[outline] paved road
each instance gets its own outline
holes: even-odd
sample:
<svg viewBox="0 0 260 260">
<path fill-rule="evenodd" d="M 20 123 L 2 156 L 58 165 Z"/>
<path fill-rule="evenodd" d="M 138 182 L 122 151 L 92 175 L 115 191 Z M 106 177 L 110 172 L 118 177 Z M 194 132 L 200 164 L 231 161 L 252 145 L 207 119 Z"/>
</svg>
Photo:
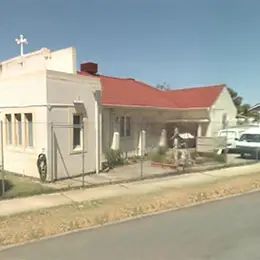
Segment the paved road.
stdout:
<svg viewBox="0 0 260 260">
<path fill-rule="evenodd" d="M 217 260 L 249 260 L 260 259 L 260 251 L 259 247 L 260 239 L 260 193 L 256 193 L 247 195 L 182 210 L 163 214 L 92 230 L 84 231 L 61 237 L 47 240 L 0 252 L 0 259 L 11 260 L 33 260 L 37 259 L 44 260 L 72 260 L 77 259 L 100 260 L 113 260 L 117 259 L 124 260 L 171 260 L 175 259 L 182 260 L 208 260 L 212 259 Z"/>
</svg>

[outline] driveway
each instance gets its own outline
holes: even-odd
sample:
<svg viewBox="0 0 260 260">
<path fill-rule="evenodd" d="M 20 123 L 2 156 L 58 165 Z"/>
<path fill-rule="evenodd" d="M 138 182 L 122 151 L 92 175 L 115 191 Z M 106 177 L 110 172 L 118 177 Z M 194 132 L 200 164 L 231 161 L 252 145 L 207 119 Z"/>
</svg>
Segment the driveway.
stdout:
<svg viewBox="0 0 260 260">
<path fill-rule="evenodd" d="M 96 229 L 83 231 L 60 237 L 26 245 L 0 252 L 0 259 L 11 260 L 60 260 L 82 259 L 97 260 L 113 260 L 117 259 L 124 260 L 170 260 L 174 259 L 183 260 L 231 260 L 260 259 L 259 243 L 260 239 L 260 227 L 259 223 L 260 211 L 260 193 L 254 193 L 237 197 L 199 206 L 166 213 Z"/>
</svg>

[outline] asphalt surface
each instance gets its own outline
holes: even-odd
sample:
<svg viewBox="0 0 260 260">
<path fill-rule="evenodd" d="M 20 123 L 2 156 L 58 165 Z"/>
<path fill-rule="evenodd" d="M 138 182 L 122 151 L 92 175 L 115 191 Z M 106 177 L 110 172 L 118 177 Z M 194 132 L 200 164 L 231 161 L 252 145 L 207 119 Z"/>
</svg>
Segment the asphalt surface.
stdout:
<svg viewBox="0 0 260 260">
<path fill-rule="evenodd" d="M 165 259 L 170 260 L 176 259 L 181 260 L 208 260 L 212 259 L 217 260 L 249 260 L 260 259 L 260 252 L 259 248 L 260 240 L 260 192 L 250 194 L 193 207 L 167 213 L 160 214 L 114 225 L 110 225 L 105 227 L 75 233 L 34 243 L 0 252 L 0 259 L 7 260 L 33 260 L 37 259 L 42 260 L 76 260 L 80 259 L 97 260 L 113 260 L 117 259 L 124 260 L 161 260 Z"/>
</svg>

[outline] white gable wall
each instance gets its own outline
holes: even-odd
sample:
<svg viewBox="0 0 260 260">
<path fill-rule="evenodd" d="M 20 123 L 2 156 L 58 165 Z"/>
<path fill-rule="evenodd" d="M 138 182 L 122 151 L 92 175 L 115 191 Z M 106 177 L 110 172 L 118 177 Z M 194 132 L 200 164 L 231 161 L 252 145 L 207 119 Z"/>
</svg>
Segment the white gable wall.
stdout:
<svg viewBox="0 0 260 260">
<path fill-rule="evenodd" d="M 227 89 L 228 88 L 224 88 L 217 99 L 214 103 L 210 110 L 210 116 L 211 122 L 209 126 L 207 135 L 216 135 L 218 131 L 222 129 L 223 125 L 222 124 L 223 115 L 227 112 L 229 122 L 229 126 L 233 126 L 236 125 L 237 119 L 236 121 L 237 110 L 229 93 Z"/>
</svg>

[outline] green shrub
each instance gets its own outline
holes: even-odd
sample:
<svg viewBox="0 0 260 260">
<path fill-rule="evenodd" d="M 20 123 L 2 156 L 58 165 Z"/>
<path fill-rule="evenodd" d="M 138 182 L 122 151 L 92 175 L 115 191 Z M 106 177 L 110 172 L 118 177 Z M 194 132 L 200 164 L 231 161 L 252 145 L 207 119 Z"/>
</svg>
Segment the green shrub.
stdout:
<svg viewBox="0 0 260 260">
<path fill-rule="evenodd" d="M 168 149 L 165 147 L 157 147 L 152 153 L 151 152 L 149 157 L 148 157 L 151 161 L 156 162 L 165 162 L 166 160 L 166 153 Z"/>
<path fill-rule="evenodd" d="M 226 161 L 226 155 L 224 154 L 219 154 L 212 152 L 210 153 L 203 153 L 199 155 L 204 158 L 204 162 L 208 162 L 213 161 L 221 163 L 225 163 Z"/>
<path fill-rule="evenodd" d="M 214 154 L 214 158 L 213 156 L 214 160 L 215 161 L 221 163 L 225 163 L 226 161 L 226 155 L 224 154 Z"/>
<path fill-rule="evenodd" d="M 163 147 L 159 146 L 157 149 L 158 154 L 163 155 L 165 155 L 168 150 L 168 148 L 167 147 Z"/>
<path fill-rule="evenodd" d="M 193 151 L 195 150 L 191 151 L 190 152 L 190 156 L 194 161 L 198 156 L 199 158 L 199 153 L 198 155 L 197 151 Z"/>
<path fill-rule="evenodd" d="M 157 153 L 153 153 L 155 154 L 152 154 L 151 159 L 151 161 L 156 162 L 164 162 L 165 160 L 165 156 L 161 154 Z"/>
<path fill-rule="evenodd" d="M 110 149 L 105 155 L 105 156 L 107 163 L 108 167 L 113 168 L 120 165 L 123 165 L 125 160 L 124 159 L 122 152 L 119 150 L 114 150 Z"/>
</svg>

